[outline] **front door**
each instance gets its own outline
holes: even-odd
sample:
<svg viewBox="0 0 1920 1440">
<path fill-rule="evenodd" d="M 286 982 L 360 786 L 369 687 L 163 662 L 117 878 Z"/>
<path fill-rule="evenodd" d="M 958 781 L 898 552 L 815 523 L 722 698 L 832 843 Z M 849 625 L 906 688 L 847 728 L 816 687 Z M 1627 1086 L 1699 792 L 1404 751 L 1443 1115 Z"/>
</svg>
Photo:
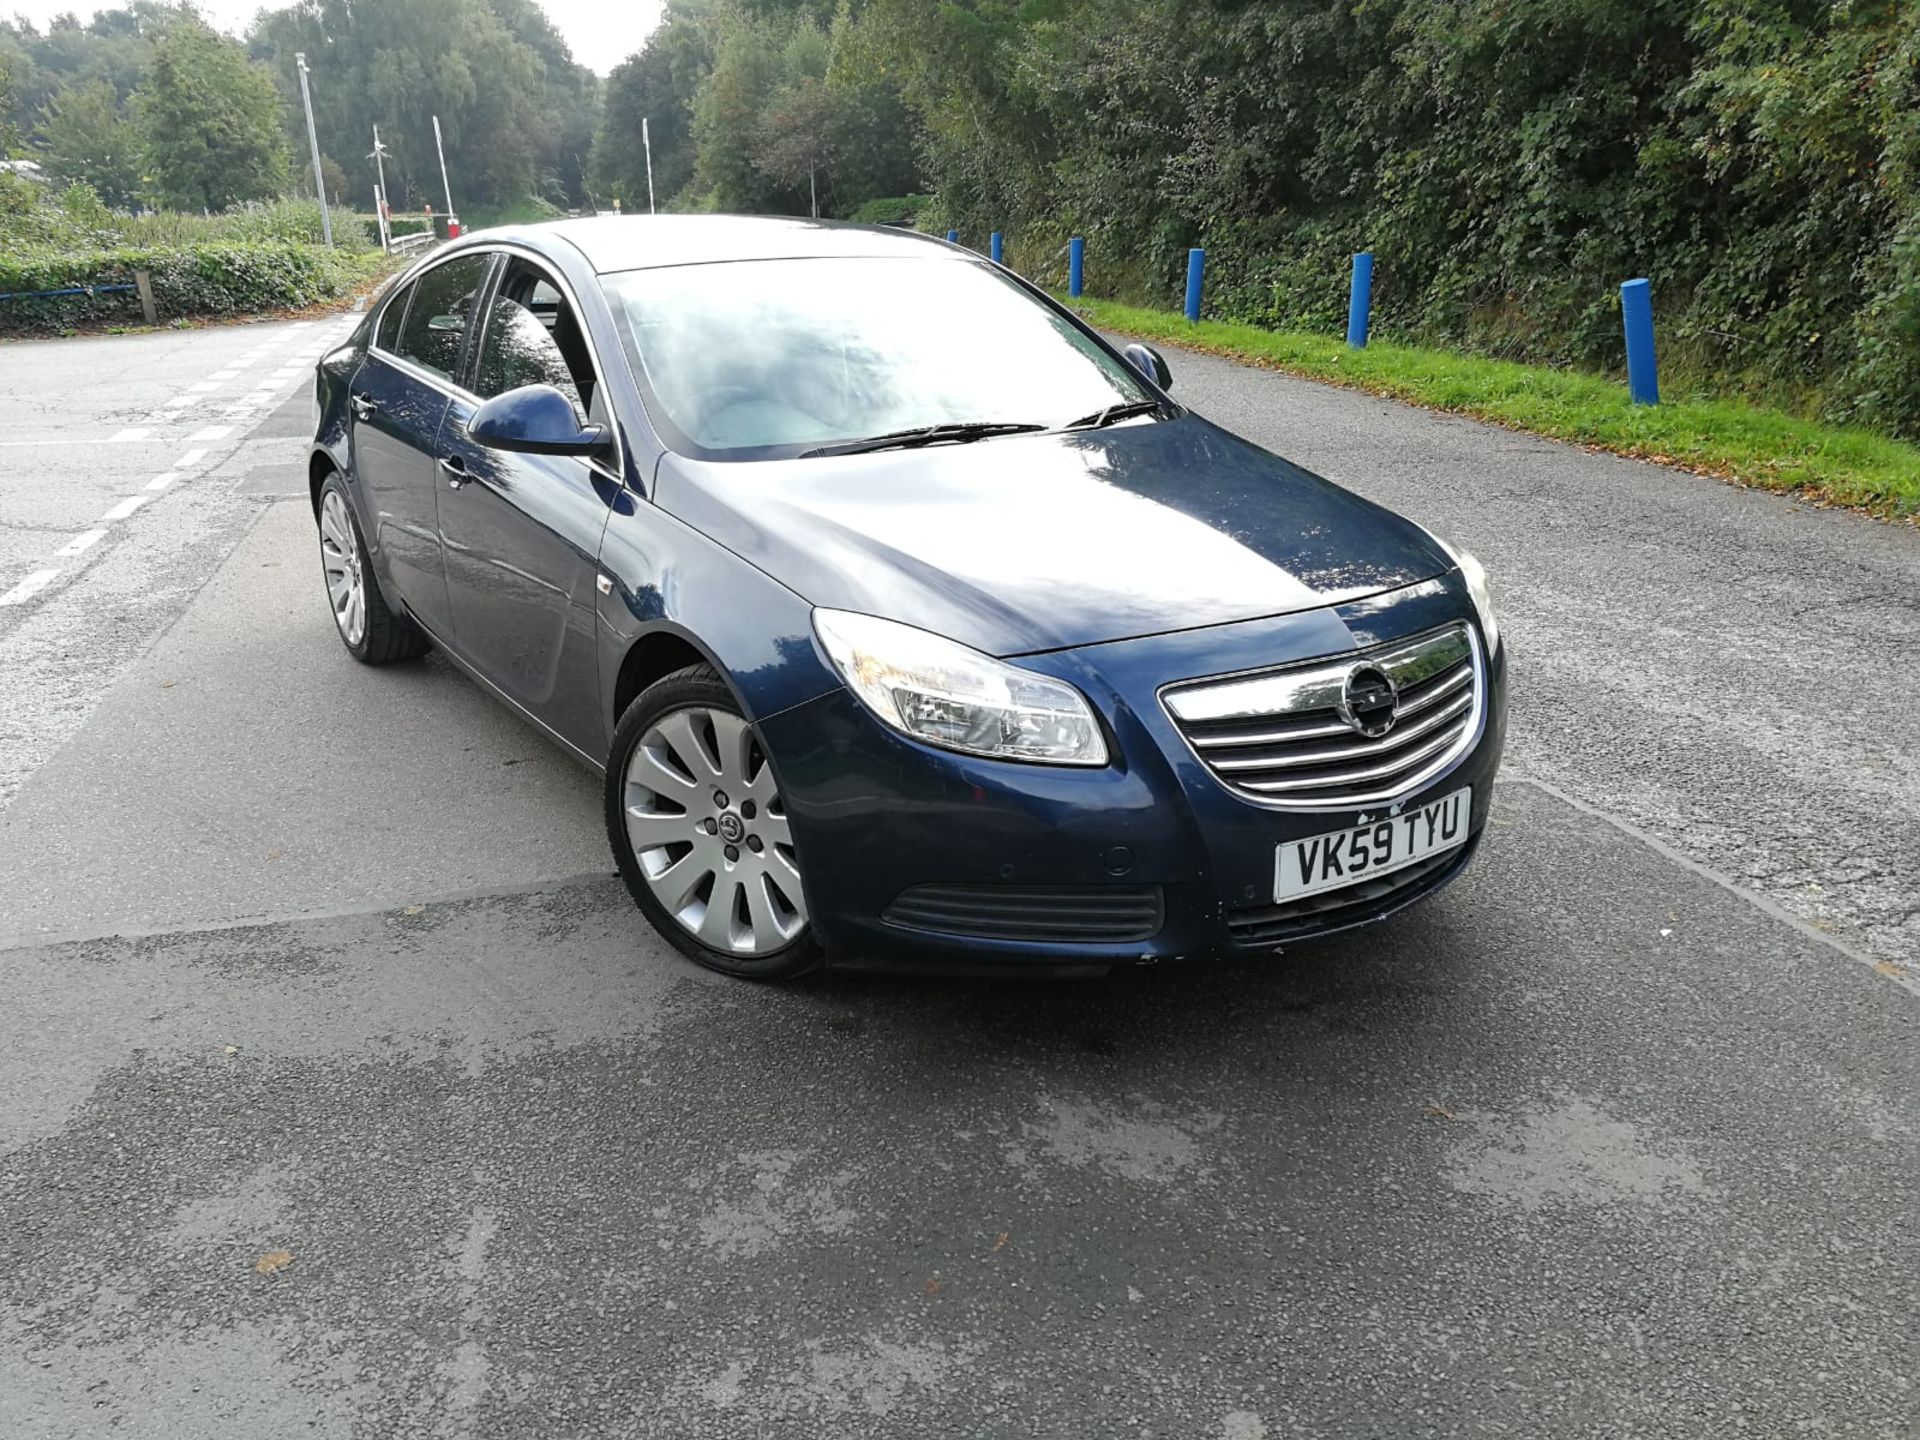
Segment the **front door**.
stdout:
<svg viewBox="0 0 1920 1440">
<path fill-rule="evenodd" d="M 373 344 L 353 378 L 349 393 L 354 464 L 370 524 L 368 539 L 390 593 L 434 633 L 444 633 L 451 620 L 437 516 L 437 443 L 462 360 L 467 319 L 493 256 L 480 254 L 457 257 L 425 272 L 405 293 L 393 297 L 379 317 Z"/>
<path fill-rule="evenodd" d="M 465 429 L 476 402 L 456 396 L 441 428 L 439 514 L 456 651 L 506 695 L 596 761 L 604 756 L 610 738 L 599 695 L 595 580 L 600 540 L 619 486 L 610 473 L 591 461 L 488 450 L 469 439 Z M 579 324 L 563 294 L 532 262 L 508 257 L 471 364 L 470 389 L 483 400 L 530 383 L 554 384 L 572 399 L 583 416 L 605 421 L 597 376 Z"/>
</svg>

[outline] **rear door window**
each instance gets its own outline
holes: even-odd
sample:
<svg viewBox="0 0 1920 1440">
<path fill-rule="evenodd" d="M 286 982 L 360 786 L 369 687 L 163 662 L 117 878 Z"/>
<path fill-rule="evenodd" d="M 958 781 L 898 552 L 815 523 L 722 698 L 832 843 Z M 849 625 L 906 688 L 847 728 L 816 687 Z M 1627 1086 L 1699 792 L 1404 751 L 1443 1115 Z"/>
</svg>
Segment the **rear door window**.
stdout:
<svg viewBox="0 0 1920 1440">
<path fill-rule="evenodd" d="M 452 259 L 431 269 L 414 284 L 414 294 L 392 348 L 395 354 L 449 381 L 458 369 L 476 296 L 493 257 L 482 253 Z"/>
<path fill-rule="evenodd" d="M 413 288 L 410 284 L 391 296 L 382 309 L 372 343 L 378 348 L 393 351 L 400 326 L 404 317 Z"/>
</svg>

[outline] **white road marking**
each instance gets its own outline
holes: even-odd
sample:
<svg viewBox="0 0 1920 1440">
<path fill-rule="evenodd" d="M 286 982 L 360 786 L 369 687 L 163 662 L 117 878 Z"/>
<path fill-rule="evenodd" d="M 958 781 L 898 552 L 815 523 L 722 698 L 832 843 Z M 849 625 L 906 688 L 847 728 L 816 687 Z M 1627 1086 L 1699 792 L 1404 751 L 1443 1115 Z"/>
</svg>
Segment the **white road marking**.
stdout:
<svg viewBox="0 0 1920 1440">
<path fill-rule="evenodd" d="M 176 480 L 182 478 L 177 471 L 167 471 L 156 476 L 148 482 L 144 488 L 149 491 L 159 491 L 165 489 Z"/>
<path fill-rule="evenodd" d="M 95 529 L 83 533 L 55 551 L 56 556 L 77 556 L 105 537 L 107 531 L 103 529 Z"/>
<path fill-rule="evenodd" d="M 211 391 L 219 388 L 219 382 L 212 379 L 191 384 L 188 388 L 190 392 L 200 392 Z M 174 403 L 185 403 L 182 401 L 175 401 Z"/>
<path fill-rule="evenodd" d="M 9 606 L 19 604 L 30 598 L 57 578 L 60 572 L 56 568 L 31 573 L 11 589 L 0 595 L 0 606 Z"/>
<path fill-rule="evenodd" d="M 204 448 L 196 448 L 186 452 L 174 462 L 174 468 L 178 470 L 184 470 L 198 463 L 205 458 L 208 451 Z"/>
<path fill-rule="evenodd" d="M 142 495 L 133 495 L 125 498 L 101 516 L 102 521 L 114 521 L 126 518 L 147 503 L 149 497 Z"/>
<path fill-rule="evenodd" d="M 211 381 L 222 382 L 236 378 L 240 372 L 238 366 L 216 372 L 208 377 Z"/>
<path fill-rule="evenodd" d="M 121 430 L 109 438 L 111 443 L 143 441 L 151 435 L 151 429 L 135 427 Z"/>
<path fill-rule="evenodd" d="M 217 441 L 225 438 L 233 432 L 234 427 L 230 425 L 216 425 L 204 428 L 188 437 L 189 442 L 208 441 Z"/>
</svg>

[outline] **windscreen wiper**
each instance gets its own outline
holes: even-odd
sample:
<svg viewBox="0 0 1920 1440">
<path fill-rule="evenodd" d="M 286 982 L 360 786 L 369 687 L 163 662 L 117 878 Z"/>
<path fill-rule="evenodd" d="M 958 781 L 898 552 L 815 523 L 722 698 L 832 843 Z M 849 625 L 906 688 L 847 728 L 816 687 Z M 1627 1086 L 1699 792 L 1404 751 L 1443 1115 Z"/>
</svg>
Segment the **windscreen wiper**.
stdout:
<svg viewBox="0 0 1920 1440">
<path fill-rule="evenodd" d="M 1120 420 L 1149 413 L 1157 413 L 1161 408 L 1161 402 L 1156 400 L 1141 400 L 1132 402 L 1116 402 L 1070 423 L 1062 429 L 1097 429 Z"/>
<path fill-rule="evenodd" d="M 854 440 L 832 443 L 804 451 L 798 458 L 847 455 L 897 448 L 912 448 L 941 443 L 961 443 L 1000 435 L 1038 431 L 1049 428 L 1041 424 L 1021 422 L 955 422 L 907 429 Z"/>
</svg>

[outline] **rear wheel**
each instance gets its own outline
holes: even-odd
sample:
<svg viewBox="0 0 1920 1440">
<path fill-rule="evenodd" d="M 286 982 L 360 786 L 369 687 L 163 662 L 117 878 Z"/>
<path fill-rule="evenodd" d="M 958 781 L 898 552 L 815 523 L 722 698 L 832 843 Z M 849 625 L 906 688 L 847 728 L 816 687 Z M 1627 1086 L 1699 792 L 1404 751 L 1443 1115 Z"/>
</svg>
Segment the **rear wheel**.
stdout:
<svg viewBox="0 0 1920 1440">
<path fill-rule="evenodd" d="M 606 781 L 606 816 L 610 841 L 623 877 L 640 909 L 667 940 L 702 965 L 736 976 L 776 980 L 802 973 L 820 962 L 786 813 L 766 752 L 716 672 L 705 664 L 678 671 L 648 688 L 630 705 L 617 726 Z"/>
<path fill-rule="evenodd" d="M 388 608 L 367 558 L 363 538 L 337 471 L 323 481 L 317 518 L 324 581 L 337 630 L 349 653 L 366 665 L 381 665 L 423 654 L 430 646 L 424 634 L 406 617 Z"/>
</svg>

